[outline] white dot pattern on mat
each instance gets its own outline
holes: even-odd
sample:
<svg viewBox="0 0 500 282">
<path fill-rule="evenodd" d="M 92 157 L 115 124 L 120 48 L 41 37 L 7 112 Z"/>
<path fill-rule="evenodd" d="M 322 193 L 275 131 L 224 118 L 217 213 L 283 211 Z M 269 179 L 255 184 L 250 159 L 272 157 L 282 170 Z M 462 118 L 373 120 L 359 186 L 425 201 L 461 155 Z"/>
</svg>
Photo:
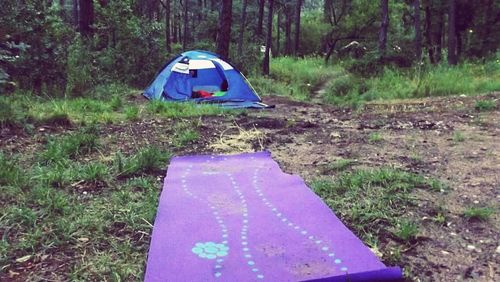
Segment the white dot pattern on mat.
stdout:
<svg viewBox="0 0 500 282">
<path fill-rule="evenodd" d="M 339 266 L 340 271 L 347 272 L 348 270 L 347 266 L 342 265 L 342 260 L 336 256 L 332 250 L 333 248 L 312 234 L 307 230 L 299 225 L 293 222 L 283 214 L 284 213 L 277 208 L 271 203 L 265 195 L 264 192 L 259 184 L 259 171 L 264 168 L 261 166 L 255 168 L 253 174 L 252 178 L 252 182 L 253 188 L 257 195 L 263 203 L 274 215 L 278 220 L 293 230 L 298 232 L 302 236 L 307 239 L 313 244 L 318 247 L 321 252 L 325 254 L 332 263 Z"/>
<path fill-rule="evenodd" d="M 245 196 L 241 190 L 240 187 L 231 173 L 226 173 L 226 174 L 231 182 L 233 189 L 237 195 L 240 200 L 241 205 L 242 217 L 242 226 L 240 232 L 241 236 L 240 237 L 243 257 L 246 261 L 248 267 L 250 267 L 250 270 L 255 273 L 257 279 L 264 279 L 264 275 L 261 272 L 256 266 L 256 262 L 255 262 L 251 253 L 251 249 L 249 245 L 248 239 L 249 219 L 249 211 L 247 203 Z"/>
<path fill-rule="evenodd" d="M 212 205 L 208 205 L 212 211 L 212 215 L 214 219 L 218 224 L 221 232 L 221 243 L 209 242 L 197 242 L 191 250 L 194 254 L 203 259 L 215 260 L 213 268 L 213 274 L 216 279 L 222 276 L 222 272 L 224 259 L 229 253 L 228 238 L 228 231 L 227 227 L 216 206 Z M 189 184 L 187 180 L 187 177 L 190 173 L 194 165 L 189 165 L 181 176 L 181 186 L 183 191 L 190 197 L 197 200 L 201 200 L 201 198 L 189 189 Z"/>
</svg>

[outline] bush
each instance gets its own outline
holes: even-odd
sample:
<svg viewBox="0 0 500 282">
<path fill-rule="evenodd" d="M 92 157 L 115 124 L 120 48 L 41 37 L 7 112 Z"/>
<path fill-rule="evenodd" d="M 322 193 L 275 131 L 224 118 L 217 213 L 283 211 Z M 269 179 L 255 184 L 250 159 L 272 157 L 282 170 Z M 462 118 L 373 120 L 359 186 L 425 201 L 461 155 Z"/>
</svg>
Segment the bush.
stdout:
<svg viewBox="0 0 500 282">
<path fill-rule="evenodd" d="M 26 118 L 24 114 L 25 111 L 16 103 L 12 100 L 8 99 L 9 98 L 0 97 L 0 128 L 4 128 L 6 127 L 13 128 L 17 128 L 22 127 L 24 122 Z"/>
<path fill-rule="evenodd" d="M 497 105 L 495 100 L 477 100 L 475 104 L 475 108 L 476 110 L 481 112 L 486 111 L 491 111 L 495 109 Z"/>
<path fill-rule="evenodd" d="M 93 59 L 93 55 L 88 46 L 84 43 L 80 37 L 77 37 L 69 47 L 67 63 L 67 78 L 66 93 L 72 96 L 82 96 L 86 92 L 94 87 L 96 83 L 95 79 L 96 75 L 92 65 Z"/>
</svg>

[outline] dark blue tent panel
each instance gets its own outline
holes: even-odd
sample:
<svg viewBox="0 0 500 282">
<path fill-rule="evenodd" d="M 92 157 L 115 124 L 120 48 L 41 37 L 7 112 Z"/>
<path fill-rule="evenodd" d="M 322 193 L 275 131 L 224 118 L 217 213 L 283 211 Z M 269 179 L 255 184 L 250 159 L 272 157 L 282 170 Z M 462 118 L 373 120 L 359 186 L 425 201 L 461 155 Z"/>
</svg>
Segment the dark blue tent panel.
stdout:
<svg viewBox="0 0 500 282">
<path fill-rule="evenodd" d="M 262 103 L 260 98 L 242 74 L 230 64 L 221 59 L 218 55 L 205 51 L 188 51 L 180 55 L 167 64 L 160 72 L 152 83 L 144 92 L 144 96 L 151 100 L 174 101 L 186 101 L 191 100 L 197 102 L 217 103 L 222 106 L 233 108 L 251 107 L 258 108 L 267 107 Z M 227 84 L 227 91 L 221 96 L 214 96 L 202 98 L 193 98 L 193 92 L 201 90 L 210 93 L 222 90 L 224 84 Z"/>
</svg>

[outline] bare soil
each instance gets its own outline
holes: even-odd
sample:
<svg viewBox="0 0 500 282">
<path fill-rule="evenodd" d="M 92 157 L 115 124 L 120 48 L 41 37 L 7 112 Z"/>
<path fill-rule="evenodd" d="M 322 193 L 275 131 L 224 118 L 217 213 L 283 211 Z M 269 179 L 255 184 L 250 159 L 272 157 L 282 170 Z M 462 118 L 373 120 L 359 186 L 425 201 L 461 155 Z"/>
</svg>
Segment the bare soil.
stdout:
<svg viewBox="0 0 500 282">
<path fill-rule="evenodd" d="M 265 102 L 276 105 L 276 109 L 250 112 L 236 117 L 231 121 L 222 122 L 214 117 L 204 120 L 206 140 L 230 139 L 241 135 L 241 130 L 228 130 L 228 126 L 236 124 L 243 129 L 260 131 L 253 142 L 253 150 L 269 150 L 285 171 L 302 176 L 307 182 L 322 176 L 324 165 L 339 159 L 354 159 L 357 167 L 370 168 L 391 166 L 441 180 L 450 187 L 446 192 L 417 190 L 412 194 L 419 206 L 411 216 L 422 221 L 417 242 L 402 248 L 400 257 L 394 259 L 393 249 L 399 243 L 382 239 L 379 249 L 386 264 L 396 263 L 404 267 L 411 280 L 422 281 L 500 281 L 500 223 L 498 213 L 500 194 L 500 112 L 498 108 L 494 111 L 479 113 L 474 108 L 476 99 L 500 99 L 499 92 L 481 97 L 457 97 L 399 101 L 388 103 L 372 103 L 357 111 L 342 109 L 325 105 L 296 102 L 282 97 L 266 97 Z M 462 212 L 470 207 L 495 207 L 495 214 L 486 222 L 465 219 Z M 369 135 L 376 131 L 383 140 L 369 143 Z M 235 153 L 242 151 L 240 145 L 220 152 Z M 439 223 L 432 219 L 440 212 L 445 216 L 445 221 Z M 463 138 L 453 137 L 458 134 Z"/>
<path fill-rule="evenodd" d="M 500 281 L 500 222 L 498 214 L 500 197 L 500 107 L 488 112 L 478 112 L 473 108 L 477 99 L 494 99 L 500 104 L 500 93 L 493 93 L 486 96 L 440 98 L 398 101 L 389 103 L 371 103 L 356 111 L 320 104 L 318 100 L 311 104 L 274 96 L 266 97 L 265 102 L 276 105 L 275 109 L 244 112 L 236 116 L 226 117 L 204 117 L 198 120 L 201 138 L 186 147 L 173 149 L 176 155 L 212 153 L 237 153 L 245 151 L 269 150 L 285 172 L 299 175 L 308 182 L 316 178 L 325 176 L 324 166 L 339 159 L 355 159 L 355 168 L 394 167 L 439 179 L 448 184 L 450 189 L 444 192 L 417 190 L 412 194 L 419 207 L 410 215 L 422 222 L 417 241 L 403 247 L 400 255 L 394 254 L 394 249 L 402 244 L 381 238 L 378 250 L 386 264 L 397 264 L 403 266 L 409 278 L 415 281 Z M 188 119 L 184 120 L 149 119 L 135 122 L 101 126 L 101 141 L 105 144 L 106 152 L 99 152 L 88 159 L 104 159 L 111 152 L 120 151 L 127 155 L 146 145 L 152 144 L 167 148 L 173 148 L 172 141 L 173 127 L 180 122 L 192 122 Z M 47 136 L 61 134 L 76 129 L 69 125 L 54 128 L 43 126 L 34 129 L 36 133 L 31 136 L 9 132 L 1 134 L 0 145 L 4 150 L 29 155 L 43 147 Z M 486 221 L 475 221 L 464 218 L 463 211 L 470 207 L 495 207 L 495 214 Z M 47 268 L 47 263 L 40 263 L 22 270 L 30 272 L 35 271 L 44 277 L 43 269 L 53 272 L 66 271 L 65 263 L 58 269 Z M 370 142 L 370 134 L 376 131 L 382 139 L 377 142 Z M 444 222 L 437 222 L 433 219 L 439 212 L 445 216 Z M 79 188 L 91 191 L 88 187 L 89 183 L 81 182 Z M 335 177 L 334 173 L 328 171 L 328 177 Z M 458 133 L 464 138 L 453 138 Z M 163 175 L 163 171 L 158 173 L 158 180 Z M 76 256 L 68 253 L 67 258 Z M 118 230 L 121 226 L 111 226 Z M 98 190 L 106 188 L 99 185 Z"/>
</svg>

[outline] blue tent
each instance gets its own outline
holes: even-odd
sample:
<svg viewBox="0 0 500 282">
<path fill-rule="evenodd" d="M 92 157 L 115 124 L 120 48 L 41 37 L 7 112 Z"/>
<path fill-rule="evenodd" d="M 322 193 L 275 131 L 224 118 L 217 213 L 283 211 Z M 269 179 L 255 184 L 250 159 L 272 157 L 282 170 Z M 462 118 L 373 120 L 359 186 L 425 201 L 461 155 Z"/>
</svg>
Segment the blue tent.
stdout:
<svg viewBox="0 0 500 282">
<path fill-rule="evenodd" d="M 181 54 L 166 64 L 151 84 L 145 91 L 143 95 L 150 100 L 173 101 L 190 101 L 202 103 L 217 103 L 224 107 L 235 108 L 264 108 L 269 106 L 262 103 L 260 98 L 241 72 L 232 65 L 223 60 L 217 55 L 213 53 L 205 51 L 189 51 Z"/>
</svg>

